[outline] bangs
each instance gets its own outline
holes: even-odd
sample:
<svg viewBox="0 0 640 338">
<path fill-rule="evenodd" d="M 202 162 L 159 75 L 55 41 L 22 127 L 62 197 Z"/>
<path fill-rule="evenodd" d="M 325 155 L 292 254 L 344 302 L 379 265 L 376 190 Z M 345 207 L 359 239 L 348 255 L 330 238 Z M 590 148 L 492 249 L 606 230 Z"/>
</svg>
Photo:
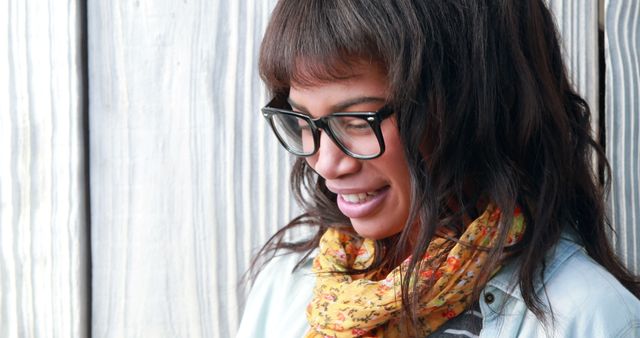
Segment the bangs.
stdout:
<svg viewBox="0 0 640 338">
<path fill-rule="evenodd" d="M 371 13 L 372 9 L 360 2 L 350 1 L 303 0 L 280 1 L 274 10 L 263 40 L 260 52 L 259 63 L 260 76 L 272 94 L 286 94 L 292 83 L 303 86 L 349 78 L 352 73 L 351 69 L 356 63 L 367 62 L 387 68 L 387 62 L 380 52 L 373 19 L 380 20 L 380 14 Z M 370 18 L 364 17 L 368 13 Z"/>
</svg>

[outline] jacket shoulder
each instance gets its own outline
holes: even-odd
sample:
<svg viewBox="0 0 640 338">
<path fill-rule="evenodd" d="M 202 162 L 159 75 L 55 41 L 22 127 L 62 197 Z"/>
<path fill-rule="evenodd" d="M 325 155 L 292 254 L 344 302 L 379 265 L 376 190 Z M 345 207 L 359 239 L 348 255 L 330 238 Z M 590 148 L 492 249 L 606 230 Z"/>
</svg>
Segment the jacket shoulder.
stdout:
<svg viewBox="0 0 640 338">
<path fill-rule="evenodd" d="M 291 253 L 275 257 L 262 269 L 254 283 L 247 299 L 239 329 L 236 338 L 249 338 L 272 337 L 276 336 L 285 338 L 292 337 L 301 337 L 309 329 L 305 314 L 306 306 L 310 302 L 313 287 L 315 283 L 315 278 L 311 271 L 312 260 L 308 257 L 298 270 L 292 271 L 301 258 L 302 254 Z"/>
<path fill-rule="evenodd" d="M 519 289 L 514 281 L 517 280 L 518 261 L 514 261 L 503 268 L 487 285 L 483 291 L 480 304 L 483 316 L 483 328 L 480 337 L 508 336 L 515 337 L 633 337 L 640 336 L 640 301 L 619 282 L 614 276 L 588 256 L 585 250 L 574 240 L 563 238 L 551 253 L 547 255 L 547 264 L 542 280 L 535 283 L 537 295 L 544 305 L 544 311 L 547 315 L 547 322 L 543 324 L 526 306 Z M 485 302 L 487 294 L 495 302 L 489 303 Z"/>
<path fill-rule="evenodd" d="M 631 333 L 640 333 L 640 301 L 630 292 L 612 275 L 608 271 L 598 264 L 582 249 L 577 251 L 564 262 L 543 285 L 540 295 L 548 303 L 553 319 L 554 331 L 558 330 L 580 336 L 587 336 L 599 332 L 604 336 L 621 337 Z"/>
</svg>

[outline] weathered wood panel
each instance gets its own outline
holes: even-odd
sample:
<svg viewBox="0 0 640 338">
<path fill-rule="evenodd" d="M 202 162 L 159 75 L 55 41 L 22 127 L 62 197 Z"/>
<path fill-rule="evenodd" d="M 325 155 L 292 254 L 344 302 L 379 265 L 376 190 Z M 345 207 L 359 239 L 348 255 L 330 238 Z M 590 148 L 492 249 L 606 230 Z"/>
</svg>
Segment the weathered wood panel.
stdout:
<svg viewBox="0 0 640 338">
<path fill-rule="evenodd" d="M 609 202 L 612 223 L 617 233 L 616 248 L 623 258 L 628 267 L 640 274 L 640 48 L 640 2 L 633 0 L 606 0 L 604 9 L 606 77 L 606 93 L 605 98 L 607 155 L 611 162 L 613 174 L 612 189 Z"/>
<path fill-rule="evenodd" d="M 83 136 L 82 132 L 83 104 L 81 44 L 80 1 L 10 0 L 4 2 L 0 14 L 0 121 L 0 337 L 14 338 L 21 337 L 86 337 L 89 331 L 88 248 Z"/>
<path fill-rule="evenodd" d="M 291 203 L 286 179 L 290 160 L 269 133 L 258 110 L 266 101 L 256 70 L 258 46 L 273 1 L 256 0 L 252 1 L 94 1 L 88 1 L 90 89 L 90 123 L 93 279 L 93 337 L 233 337 L 239 320 L 239 310 L 245 294 L 236 286 L 253 250 L 290 217 Z"/>
</svg>

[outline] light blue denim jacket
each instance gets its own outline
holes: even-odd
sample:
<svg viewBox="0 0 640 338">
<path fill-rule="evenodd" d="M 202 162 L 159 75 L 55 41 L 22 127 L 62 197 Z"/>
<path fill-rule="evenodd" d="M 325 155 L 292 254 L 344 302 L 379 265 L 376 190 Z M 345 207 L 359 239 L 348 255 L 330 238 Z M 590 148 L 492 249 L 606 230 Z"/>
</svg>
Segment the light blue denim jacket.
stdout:
<svg viewBox="0 0 640 338">
<path fill-rule="evenodd" d="M 480 306 L 483 317 L 483 327 L 479 337 L 505 337 L 640 337 L 640 302 L 611 275 L 588 256 L 583 248 L 568 235 L 564 235 L 554 250 L 548 256 L 544 284 L 538 281 L 535 288 L 542 300 L 551 305 L 554 320 L 545 327 L 526 307 L 518 288 L 511 287 L 517 268 L 517 260 L 501 269 L 487 284 L 480 297 Z M 305 312 L 306 307 L 310 300 L 315 280 L 311 270 L 311 258 L 306 261 L 301 269 L 291 274 L 292 268 L 300 257 L 292 254 L 276 258 L 262 271 L 250 293 L 237 338 L 247 337 L 256 338 L 262 337 L 295 338 L 303 337 L 308 329 Z"/>
</svg>

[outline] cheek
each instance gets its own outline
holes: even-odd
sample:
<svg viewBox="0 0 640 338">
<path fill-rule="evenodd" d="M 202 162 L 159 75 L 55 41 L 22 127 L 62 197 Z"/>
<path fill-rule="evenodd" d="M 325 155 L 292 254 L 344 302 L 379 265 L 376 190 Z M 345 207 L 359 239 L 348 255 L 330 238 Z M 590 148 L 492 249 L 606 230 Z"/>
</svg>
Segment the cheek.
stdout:
<svg viewBox="0 0 640 338">
<path fill-rule="evenodd" d="M 376 159 L 379 172 L 381 172 L 391 184 L 394 196 L 393 201 L 395 212 L 405 215 L 410 207 L 411 199 L 411 186 L 408 165 L 405 155 L 403 146 L 397 129 L 394 123 L 388 123 L 383 126 L 383 134 L 385 138 L 385 152 L 380 158 Z"/>
<path fill-rule="evenodd" d="M 381 158 L 383 160 L 382 165 L 386 168 L 385 170 L 388 174 L 395 181 L 404 183 L 403 186 L 408 184 L 409 180 L 409 175 L 408 164 L 405 155 L 403 146 L 397 129 L 394 124 L 390 124 L 383 130 L 385 137 L 385 152 Z"/>
<path fill-rule="evenodd" d="M 408 210 L 411 202 L 411 188 L 409 172 L 407 163 L 404 156 L 399 156 L 392 160 L 393 166 L 389 169 L 394 173 L 391 179 L 396 189 L 397 196 L 399 200 L 398 203 L 399 203 L 398 207 L 404 210 Z"/>
</svg>

